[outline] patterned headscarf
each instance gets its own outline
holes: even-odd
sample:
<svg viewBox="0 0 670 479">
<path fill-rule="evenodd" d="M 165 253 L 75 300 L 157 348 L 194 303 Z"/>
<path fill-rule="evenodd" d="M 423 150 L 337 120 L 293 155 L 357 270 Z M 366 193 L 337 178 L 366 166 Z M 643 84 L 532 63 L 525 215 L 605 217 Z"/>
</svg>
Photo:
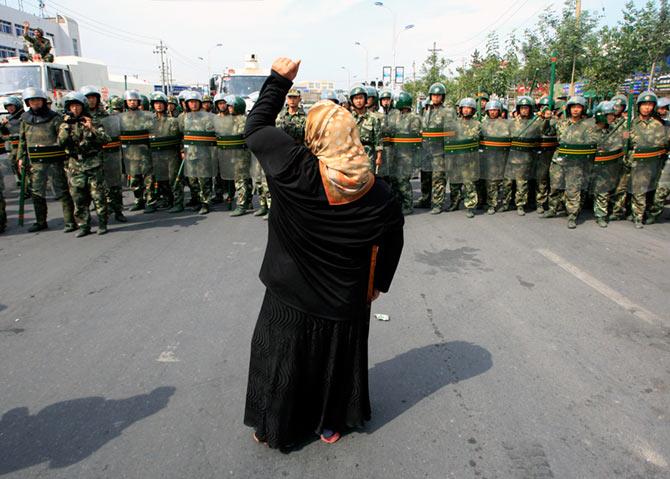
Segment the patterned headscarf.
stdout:
<svg viewBox="0 0 670 479">
<path fill-rule="evenodd" d="M 375 178 L 369 168 L 369 159 L 361 143 L 357 127 L 351 113 L 342 107 L 328 100 L 318 102 L 311 107 L 307 116 L 305 128 L 305 144 L 319 160 L 319 165 L 323 184 L 329 204 L 334 205 L 339 205 L 352 202 L 360 198 L 368 192 L 373 185 Z"/>
</svg>

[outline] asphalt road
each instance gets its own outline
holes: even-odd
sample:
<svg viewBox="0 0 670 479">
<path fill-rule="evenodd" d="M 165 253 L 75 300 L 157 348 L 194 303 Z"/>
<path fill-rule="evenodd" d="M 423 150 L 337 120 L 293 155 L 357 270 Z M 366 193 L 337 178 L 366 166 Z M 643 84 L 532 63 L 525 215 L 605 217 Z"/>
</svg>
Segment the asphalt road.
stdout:
<svg viewBox="0 0 670 479">
<path fill-rule="evenodd" d="M 334 446 L 315 442 L 287 455 L 254 443 L 242 421 L 250 339 L 264 290 L 257 276 L 266 240 L 266 222 L 251 216 L 232 218 L 220 210 L 207 215 L 130 214 L 127 225 L 112 224 L 108 236 L 77 239 L 62 232 L 60 205 L 50 201 L 50 230 L 30 235 L 16 228 L 16 198 L 9 193 L 10 229 L 0 240 L 0 476 L 10 478 L 274 478 L 278 477 L 429 478 L 670 478 L 670 220 L 638 231 L 627 221 L 602 229 L 590 220 L 568 231 L 565 218 L 541 220 L 533 212 L 522 218 L 511 212 L 467 220 L 463 211 L 436 216 L 420 213 L 407 218 L 405 251 L 391 292 L 374 304 L 373 312 L 390 314 L 390 322 L 372 321 L 370 341 L 370 380 L 374 417 L 365 430 L 349 434 Z"/>
</svg>

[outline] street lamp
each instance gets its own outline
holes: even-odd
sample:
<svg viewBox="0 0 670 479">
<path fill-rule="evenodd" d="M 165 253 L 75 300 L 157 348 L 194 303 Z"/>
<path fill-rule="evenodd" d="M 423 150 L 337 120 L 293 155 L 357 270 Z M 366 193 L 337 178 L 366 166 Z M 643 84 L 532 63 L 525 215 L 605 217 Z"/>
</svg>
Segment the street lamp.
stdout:
<svg viewBox="0 0 670 479">
<path fill-rule="evenodd" d="M 368 51 L 366 47 L 362 45 L 359 41 L 356 41 L 354 44 L 361 47 L 365 52 L 365 78 L 367 81 L 368 77 Z"/>
<path fill-rule="evenodd" d="M 346 70 L 348 77 L 347 89 L 348 88 L 350 88 L 351 82 L 351 78 L 350 71 L 347 67 L 343 66 L 341 66 L 341 69 Z"/>
<path fill-rule="evenodd" d="M 400 34 L 404 31 L 414 28 L 415 25 L 411 24 L 405 25 L 402 30 L 398 33 L 396 33 L 397 16 L 394 10 L 385 5 L 382 1 L 375 1 L 373 5 L 385 8 L 392 14 L 393 19 L 392 42 L 392 54 L 393 58 L 392 73 L 392 88 L 395 89 L 395 81 L 396 59 L 396 52 L 397 40 Z"/>
</svg>

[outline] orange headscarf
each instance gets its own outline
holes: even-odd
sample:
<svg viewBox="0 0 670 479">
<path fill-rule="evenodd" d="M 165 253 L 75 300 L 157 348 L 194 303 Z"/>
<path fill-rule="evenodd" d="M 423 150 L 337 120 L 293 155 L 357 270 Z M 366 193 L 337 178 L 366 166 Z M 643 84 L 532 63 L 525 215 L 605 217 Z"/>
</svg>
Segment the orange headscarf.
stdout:
<svg viewBox="0 0 670 479">
<path fill-rule="evenodd" d="M 374 176 L 370 170 L 368 157 L 360 141 L 358 129 L 352 116 L 347 110 L 329 100 L 324 100 L 318 102 L 311 107 L 307 116 L 305 130 L 305 144 L 319 160 L 319 166 L 323 184 L 329 204 L 334 205 L 346 204 L 360 198 L 370 190 L 374 183 Z"/>
</svg>

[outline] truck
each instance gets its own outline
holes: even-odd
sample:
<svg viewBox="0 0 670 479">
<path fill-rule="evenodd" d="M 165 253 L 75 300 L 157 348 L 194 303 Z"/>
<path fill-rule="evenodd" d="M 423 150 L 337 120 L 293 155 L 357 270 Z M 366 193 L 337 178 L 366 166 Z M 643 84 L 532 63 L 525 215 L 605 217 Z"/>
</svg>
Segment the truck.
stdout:
<svg viewBox="0 0 670 479">
<path fill-rule="evenodd" d="M 112 95 L 123 95 L 124 89 L 135 89 L 148 96 L 153 90 L 152 85 L 147 81 L 131 76 L 109 75 L 107 65 L 97 60 L 74 56 L 55 57 L 53 64 L 40 61 L 25 62 L 17 58 L 9 58 L 7 62 L 0 64 L 0 97 L 15 95 L 20 96 L 22 91 L 29 86 L 38 87 L 46 92 L 54 103 L 58 103 L 65 94 L 77 90 L 86 84 L 100 86 L 103 100 L 107 100 Z M 5 113 L 4 106 L 0 104 L 0 114 Z"/>
<path fill-rule="evenodd" d="M 238 70 L 231 68 L 227 69 L 221 74 L 214 75 L 210 80 L 210 90 L 214 93 L 221 93 L 225 95 L 233 95 L 243 97 L 247 105 L 247 111 L 251 109 L 257 98 L 262 86 L 271 70 L 261 68 L 259 60 L 255 53 L 251 53 L 246 59 L 243 67 Z"/>
</svg>

